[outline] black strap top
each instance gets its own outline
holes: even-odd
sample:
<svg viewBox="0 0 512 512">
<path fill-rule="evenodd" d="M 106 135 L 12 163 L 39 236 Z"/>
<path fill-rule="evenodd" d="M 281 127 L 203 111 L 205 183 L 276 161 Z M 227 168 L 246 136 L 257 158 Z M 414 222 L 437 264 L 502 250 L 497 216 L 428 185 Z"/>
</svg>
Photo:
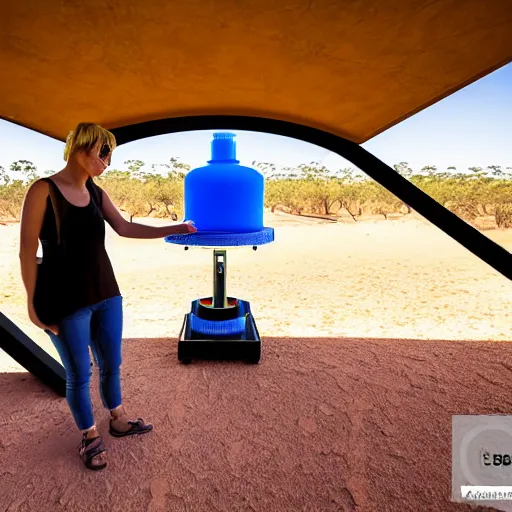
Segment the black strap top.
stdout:
<svg viewBox="0 0 512 512">
<path fill-rule="evenodd" d="M 121 295 L 105 245 L 105 222 L 102 209 L 103 190 L 89 178 L 86 184 L 91 199 L 86 207 L 78 207 L 68 202 L 55 183 L 49 178 L 43 178 L 53 190 L 60 227 L 61 256 L 59 260 L 59 287 L 65 295 L 65 307 L 60 316 L 66 316 L 84 307 L 96 304 L 109 298 Z M 40 233 L 40 238 L 43 250 L 43 264 L 50 263 L 56 253 L 59 238 L 57 230 L 57 225 L 51 198 L 49 194 L 47 201 L 46 209 Z"/>
</svg>

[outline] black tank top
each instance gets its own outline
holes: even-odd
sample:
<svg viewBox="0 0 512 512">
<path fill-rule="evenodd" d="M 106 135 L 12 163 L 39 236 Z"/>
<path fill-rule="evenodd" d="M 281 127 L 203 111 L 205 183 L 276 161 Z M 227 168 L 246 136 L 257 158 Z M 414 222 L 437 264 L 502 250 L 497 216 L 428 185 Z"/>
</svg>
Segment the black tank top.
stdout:
<svg viewBox="0 0 512 512">
<path fill-rule="evenodd" d="M 57 211 L 60 218 L 60 238 L 62 251 L 59 258 L 58 287 L 65 300 L 61 302 L 59 317 L 62 318 L 84 307 L 93 305 L 110 298 L 121 295 L 110 260 L 105 247 L 105 222 L 102 210 L 102 189 L 89 178 L 86 185 L 90 195 L 90 203 L 84 207 L 78 207 L 68 202 L 55 183 L 49 178 L 42 178 L 53 188 Z M 58 237 L 56 220 L 50 194 L 47 200 L 46 209 L 40 233 L 40 238 L 43 250 L 43 264 L 51 265 L 56 253 Z"/>
</svg>

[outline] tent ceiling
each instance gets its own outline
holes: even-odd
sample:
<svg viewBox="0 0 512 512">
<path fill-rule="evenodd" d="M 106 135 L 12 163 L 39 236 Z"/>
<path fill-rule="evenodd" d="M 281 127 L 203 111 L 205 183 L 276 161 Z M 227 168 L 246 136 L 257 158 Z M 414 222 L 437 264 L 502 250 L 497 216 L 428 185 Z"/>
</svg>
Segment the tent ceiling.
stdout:
<svg viewBox="0 0 512 512">
<path fill-rule="evenodd" d="M 78 121 L 94 121 L 110 129 L 129 124 L 170 117 L 211 114 L 254 115 L 306 124 L 361 143 L 512 60 L 512 0 L 503 0 L 179 0 L 16 0 L 0 5 L 0 117 L 62 140 Z"/>
</svg>

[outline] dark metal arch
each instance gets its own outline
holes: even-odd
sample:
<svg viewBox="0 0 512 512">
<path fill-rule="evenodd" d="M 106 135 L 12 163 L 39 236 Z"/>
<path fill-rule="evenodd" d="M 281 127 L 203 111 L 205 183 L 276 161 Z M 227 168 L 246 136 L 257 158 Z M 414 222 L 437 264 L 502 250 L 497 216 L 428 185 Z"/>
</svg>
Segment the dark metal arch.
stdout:
<svg viewBox="0 0 512 512">
<path fill-rule="evenodd" d="M 335 135 L 302 125 L 265 118 L 237 116 L 197 116 L 191 117 L 164 119 L 112 129 L 119 145 L 152 136 L 185 131 L 222 129 L 255 131 L 290 137 L 317 145 L 338 154 L 351 162 L 474 254 L 506 277 L 512 280 L 512 255 L 502 247 L 491 240 L 438 203 L 373 155 L 357 144 Z M 61 396 L 65 396 L 65 375 L 64 368 L 30 339 L 6 317 L 0 313 L 0 347 L 24 367 Z"/>
<path fill-rule="evenodd" d="M 119 145 L 144 138 L 153 136 L 186 131 L 227 129 L 253 131 L 290 137 L 322 147 L 336 153 L 351 162 L 376 181 L 479 258 L 506 277 L 512 280 L 512 254 L 458 217 L 406 179 L 401 176 L 393 169 L 356 143 L 330 133 L 306 126 L 289 122 L 266 118 L 245 116 L 207 116 L 180 117 L 157 120 L 117 128 L 112 130 Z"/>
</svg>

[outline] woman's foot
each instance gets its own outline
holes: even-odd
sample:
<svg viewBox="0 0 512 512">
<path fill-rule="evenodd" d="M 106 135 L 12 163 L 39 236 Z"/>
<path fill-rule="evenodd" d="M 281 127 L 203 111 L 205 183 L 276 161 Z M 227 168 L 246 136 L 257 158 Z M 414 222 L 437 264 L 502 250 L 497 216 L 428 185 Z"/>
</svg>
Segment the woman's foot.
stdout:
<svg viewBox="0 0 512 512">
<path fill-rule="evenodd" d="M 152 430 L 152 425 L 146 424 L 142 418 L 134 419 L 127 415 L 123 405 L 111 411 L 110 429 L 109 433 L 115 437 L 121 437 L 128 435 L 146 433 Z"/>
<path fill-rule="evenodd" d="M 128 422 L 130 419 L 126 413 L 125 409 L 123 405 L 122 405 L 117 408 L 111 411 L 111 418 L 110 423 L 111 427 L 120 432 L 125 432 L 129 430 L 131 426 Z"/>
<path fill-rule="evenodd" d="M 107 466 L 106 449 L 102 437 L 95 434 L 84 433 L 80 444 L 78 448 L 79 454 L 88 469 L 97 470 L 102 469 Z"/>
</svg>

